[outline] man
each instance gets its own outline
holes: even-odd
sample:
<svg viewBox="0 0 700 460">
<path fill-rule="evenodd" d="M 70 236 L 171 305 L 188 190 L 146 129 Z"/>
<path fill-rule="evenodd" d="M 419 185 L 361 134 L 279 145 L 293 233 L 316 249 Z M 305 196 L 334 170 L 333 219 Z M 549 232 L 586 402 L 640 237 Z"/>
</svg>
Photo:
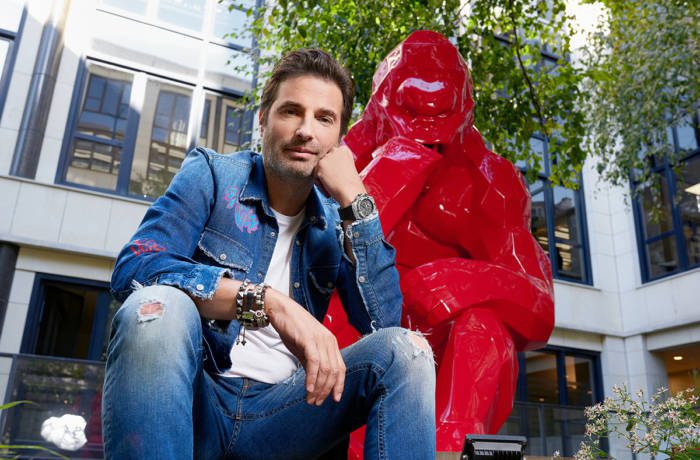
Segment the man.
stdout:
<svg viewBox="0 0 700 460">
<path fill-rule="evenodd" d="M 106 369 L 103 405 L 103 425 L 106 457 L 115 459 L 240 458 L 314 458 L 324 454 L 360 425 L 367 423 L 366 458 L 435 458 L 434 366 L 429 345 L 416 334 L 398 327 L 402 302 L 392 248 L 385 242 L 374 204 L 367 195 L 348 148 L 337 145 L 350 117 L 355 87 L 348 73 L 327 54 L 318 50 L 298 50 L 287 55 L 278 62 L 262 94 L 260 114 L 263 156 L 248 151 L 226 156 L 198 147 L 187 157 L 165 194 L 151 206 L 131 242 L 122 250 L 113 272 L 112 291 L 124 304 L 115 316 Z M 351 322 L 366 337 L 341 352 L 333 335 L 321 323 L 333 289 L 337 288 Z M 314 184 L 315 180 L 332 197 L 327 199 Z"/>
</svg>

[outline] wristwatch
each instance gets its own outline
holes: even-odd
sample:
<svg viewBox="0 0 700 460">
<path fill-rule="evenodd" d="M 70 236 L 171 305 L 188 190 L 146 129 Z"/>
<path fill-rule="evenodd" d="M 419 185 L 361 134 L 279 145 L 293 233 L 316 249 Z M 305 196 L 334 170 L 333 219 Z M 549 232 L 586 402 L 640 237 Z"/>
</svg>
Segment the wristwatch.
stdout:
<svg viewBox="0 0 700 460">
<path fill-rule="evenodd" d="M 350 205 L 338 210 L 339 215 L 342 220 L 352 220 L 352 221 L 364 219 L 376 212 L 376 207 L 374 199 L 369 195 L 365 193 L 362 193 L 357 195 Z"/>
</svg>

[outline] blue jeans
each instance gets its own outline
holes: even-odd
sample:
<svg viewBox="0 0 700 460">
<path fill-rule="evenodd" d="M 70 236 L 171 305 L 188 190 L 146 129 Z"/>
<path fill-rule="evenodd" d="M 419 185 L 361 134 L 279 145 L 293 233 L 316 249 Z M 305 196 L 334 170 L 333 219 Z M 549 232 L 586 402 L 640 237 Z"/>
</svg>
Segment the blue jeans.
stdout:
<svg viewBox="0 0 700 460">
<path fill-rule="evenodd" d="M 342 351 L 347 370 L 344 391 L 339 404 L 329 396 L 321 406 L 306 404 L 305 373 L 302 367 L 280 384 L 267 384 L 244 378 L 230 378 L 211 375 L 203 370 L 203 344 L 200 318 L 195 305 L 183 291 L 167 286 L 149 286 L 134 292 L 115 315 L 108 353 L 103 401 L 103 430 L 106 459 L 168 459 L 212 458 L 309 459 L 321 455 L 342 440 L 355 429 L 367 423 L 364 453 L 367 459 L 435 459 L 435 424 L 434 403 L 435 373 L 432 355 L 424 340 L 412 332 L 399 328 L 386 328 L 370 334 Z"/>
</svg>

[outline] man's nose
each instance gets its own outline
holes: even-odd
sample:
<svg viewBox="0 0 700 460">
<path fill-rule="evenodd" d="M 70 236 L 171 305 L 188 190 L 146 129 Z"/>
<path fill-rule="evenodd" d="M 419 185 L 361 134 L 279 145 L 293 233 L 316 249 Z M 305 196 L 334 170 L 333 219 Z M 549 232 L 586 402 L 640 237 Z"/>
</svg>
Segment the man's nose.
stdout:
<svg viewBox="0 0 700 460">
<path fill-rule="evenodd" d="M 300 122 L 296 130 L 295 135 L 297 137 L 301 140 L 306 141 L 310 140 L 313 136 L 312 125 L 312 117 L 303 117 Z"/>
</svg>

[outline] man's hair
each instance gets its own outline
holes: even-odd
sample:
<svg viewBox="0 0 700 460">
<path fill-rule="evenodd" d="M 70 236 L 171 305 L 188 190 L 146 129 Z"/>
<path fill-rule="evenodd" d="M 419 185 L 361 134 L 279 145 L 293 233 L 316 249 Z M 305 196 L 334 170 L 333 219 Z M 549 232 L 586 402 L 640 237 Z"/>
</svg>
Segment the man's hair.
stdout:
<svg viewBox="0 0 700 460">
<path fill-rule="evenodd" d="M 306 75 L 312 75 L 336 84 L 341 91 L 343 99 L 343 107 L 341 117 L 341 134 L 345 134 L 352 111 L 355 89 L 355 85 L 348 71 L 326 52 L 319 49 L 299 49 L 288 53 L 279 60 L 274 67 L 271 75 L 267 81 L 262 92 L 260 108 L 263 121 L 266 122 L 271 107 L 276 98 L 280 84 L 285 80 Z"/>
</svg>

